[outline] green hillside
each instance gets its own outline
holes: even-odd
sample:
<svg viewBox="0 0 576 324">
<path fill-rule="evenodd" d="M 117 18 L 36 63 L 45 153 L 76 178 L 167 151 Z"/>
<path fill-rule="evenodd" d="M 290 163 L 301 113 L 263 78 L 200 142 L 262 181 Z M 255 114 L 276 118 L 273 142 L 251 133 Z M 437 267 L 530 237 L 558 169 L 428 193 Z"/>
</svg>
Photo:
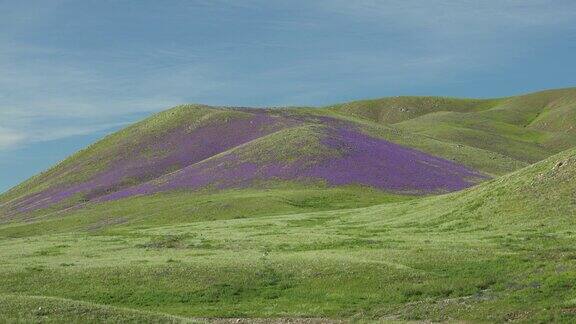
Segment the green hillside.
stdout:
<svg viewBox="0 0 576 324">
<path fill-rule="evenodd" d="M 0 197 L 0 322 L 241 322 L 421 321 L 426 322 L 575 322 L 576 316 L 576 156 L 574 124 L 576 89 L 564 89 L 508 98 L 490 100 L 402 97 L 360 102 L 329 107 L 268 110 L 182 106 L 165 112 L 111 135 Z M 405 193 L 357 183 L 330 183 L 352 174 L 365 180 L 360 171 L 388 154 L 410 157 L 383 171 L 395 173 L 415 169 L 426 183 L 470 168 L 495 176 L 467 188 L 451 192 Z M 246 176 L 256 176 L 238 186 L 172 187 L 168 190 L 151 190 L 212 175 L 221 183 Z M 35 210 L 22 209 L 29 203 L 41 205 L 55 196 L 67 194 L 74 187 L 82 188 L 71 197 Z M 298 171 L 335 165 L 339 163 L 347 168 L 327 168 L 325 178 L 305 178 Z M 390 183 L 399 180 L 384 173 L 367 175 Z M 120 171 L 132 174 L 131 180 L 116 176 Z M 270 178 L 261 176 L 271 168 Z M 199 155 L 190 160 L 189 152 Z"/>
<path fill-rule="evenodd" d="M 260 210 L 261 216 L 233 219 L 193 219 L 175 225 L 114 223 L 106 217 L 114 210 L 144 217 L 150 207 L 140 197 L 115 207 L 103 205 L 77 215 L 101 217 L 100 226 L 73 227 L 66 230 L 49 230 L 50 220 L 39 220 L 15 238 L 1 240 L 1 293 L 10 296 L 45 296 L 190 317 L 306 317 L 417 320 L 478 320 L 501 321 L 513 319 L 572 322 L 575 293 L 574 218 L 576 211 L 576 150 L 570 150 L 522 170 L 462 192 L 365 208 L 268 216 Z M 7 318 L 29 318 L 38 303 L 26 302 Z M 301 196 L 301 208 L 312 208 L 323 201 L 322 197 L 312 198 L 309 194 Z M 171 210 L 174 200 L 159 197 L 151 203 L 159 209 Z M 236 197 L 247 197 L 250 193 L 230 192 L 227 199 L 212 198 L 225 205 Z M 54 310 L 58 317 L 69 318 L 66 311 Z M 183 203 L 175 212 L 186 214 Z M 3 228 L 5 238 L 13 225 Z M 190 203 L 186 207 L 193 209 L 199 203 Z M 76 217 L 73 211 L 67 217 Z"/>
<path fill-rule="evenodd" d="M 77 182 L 87 179 L 112 162 L 120 155 L 135 151 L 139 144 L 156 139 L 161 139 L 162 135 L 176 128 L 183 128 L 191 130 L 207 125 L 220 123 L 232 118 L 242 117 L 247 114 L 237 111 L 227 110 L 201 105 L 182 105 L 160 113 L 112 134 L 65 159 L 64 161 L 26 181 L 4 194 L 0 196 L 0 202 L 4 202 L 26 194 L 34 193 L 53 185 Z M 158 153 L 143 151 L 135 154 L 148 155 Z"/>
<path fill-rule="evenodd" d="M 354 102 L 327 107 L 328 111 L 341 115 L 351 116 L 406 132 L 412 136 L 421 135 L 444 143 L 458 144 L 461 149 L 480 149 L 477 154 L 471 152 L 461 159 L 462 163 L 475 166 L 488 173 L 499 175 L 537 161 L 576 145 L 576 87 L 567 89 L 551 90 L 513 97 L 497 99 L 465 99 L 434 97 L 395 97 Z M 433 154 L 450 158 L 454 154 L 445 151 L 443 147 L 424 145 L 417 146 L 406 141 L 401 144 L 413 146 Z M 476 161 L 487 155 L 493 153 L 496 165 L 474 165 Z M 502 159 L 512 159 L 514 163 Z"/>
<path fill-rule="evenodd" d="M 306 156 L 308 161 L 315 161 L 332 150 L 320 143 L 323 130 L 336 122 L 321 118 L 334 118 L 371 136 L 383 139 L 458 163 L 488 175 L 500 176 L 521 168 L 576 145 L 575 117 L 576 103 L 576 89 L 570 88 L 499 99 L 462 99 L 435 97 L 395 97 L 347 103 L 318 109 L 306 108 L 291 108 L 263 111 L 192 105 L 183 105 L 161 113 L 109 136 L 72 156 L 54 167 L 32 178 L 0 196 L 1 213 L 12 215 L 23 205 L 65 209 L 107 194 L 145 183 L 228 151 L 242 151 L 243 158 L 268 156 L 280 161 L 295 156 Z M 49 197 L 58 194 L 56 188 L 70 188 L 70 193 L 50 203 Z M 180 143 L 187 136 L 197 141 Z M 123 174 L 123 178 L 111 179 Z"/>
</svg>

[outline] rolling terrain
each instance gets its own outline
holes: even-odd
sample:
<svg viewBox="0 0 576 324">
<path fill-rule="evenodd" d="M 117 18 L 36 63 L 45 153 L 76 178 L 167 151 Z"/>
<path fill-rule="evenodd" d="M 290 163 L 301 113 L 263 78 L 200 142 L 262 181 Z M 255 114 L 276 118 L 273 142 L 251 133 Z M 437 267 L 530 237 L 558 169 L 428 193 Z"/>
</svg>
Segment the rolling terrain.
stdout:
<svg viewBox="0 0 576 324">
<path fill-rule="evenodd" d="M 313 186 L 364 185 L 396 193 L 412 193 L 416 194 L 446 192 L 464 188 L 489 177 L 463 165 L 396 144 L 362 132 L 362 125 L 330 117 L 316 115 L 295 110 L 282 111 L 245 109 L 228 109 L 194 106 L 182 106 L 168 111 L 111 136 L 8 193 L 3 201 L 10 215 L 47 208 L 64 209 L 87 203 L 113 200 L 138 195 L 147 195 L 159 192 L 182 190 L 218 190 L 232 188 L 258 187 L 263 188 L 278 186 L 286 182 L 295 182 Z"/>
<path fill-rule="evenodd" d="M 394 97 L 321 107 L 262 109 L 184 105 L 160 113 L 107 137 L 0 196 L 0 321 L 179 322 L 282 320 L 289 321 L 379 320 L 384 321 L 486 321 L 573 322 L 576 318 L 576 100 L 576 87 L 497 99 L 464 99 L 433 97 Z"/>
</svg>

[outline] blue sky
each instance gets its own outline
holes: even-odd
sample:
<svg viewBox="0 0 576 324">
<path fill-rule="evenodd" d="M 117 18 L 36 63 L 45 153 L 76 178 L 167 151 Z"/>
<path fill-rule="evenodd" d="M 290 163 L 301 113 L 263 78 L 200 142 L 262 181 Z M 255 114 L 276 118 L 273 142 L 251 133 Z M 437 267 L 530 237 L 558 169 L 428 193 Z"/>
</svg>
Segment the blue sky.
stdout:
<svg viewBox="0 0 576 324">
<path fill-rule="evenodd" d="M 96 0 L 66 1 L 62 0 L 18 1 L 2 0 L 0 4 L 0 191 L 5 190 L 110 132 L 150 114 L 177 104 L 190 102 L 223 105 L 257 106 L 320 105 L 363 98 L 399 95 L 433 95 L 479 97 L 499 97 L 550 88 L 576 86 L 576 1 L 512 0 L 457 1 L 409 0 L 308 0 L 304 1 L 226 0 L 198 1 Z"/>
</svg>

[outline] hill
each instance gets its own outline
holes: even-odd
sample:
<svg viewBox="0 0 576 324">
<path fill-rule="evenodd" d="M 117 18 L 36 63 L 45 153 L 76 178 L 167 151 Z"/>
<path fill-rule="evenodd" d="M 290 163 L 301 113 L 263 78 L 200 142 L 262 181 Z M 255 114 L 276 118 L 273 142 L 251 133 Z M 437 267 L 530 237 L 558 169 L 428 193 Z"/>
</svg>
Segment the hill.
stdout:
<svg viewBox="0 0 576 324">
<path fill-rule="evenodd" d="M 499 99 L 461 99 L 434 97 L 397 97 L 355 102 L 317 109 L 294 108 L 273 110 L 211 107 L 199 105 L 184 105 L 161 113 L 110 136 L 67 159 L 53 168 L 29 180 L 0 197 L 3 214 L 8 217 L 41 209 L 60 210 L 89 203 L 143 194 L 174 190 L 220 190 L 228 188 L 257 187 L 262 188 L 297 182 L 315 186 L 364 185 L 396 194 L 426 194 L 447 192 L 462 189 L 486 179 L 508 173 L 576 145 L 575 120 L 571 117 L 576 109 L 576 89 L 570 88 Z"/>
<path fill-rule="evenodd" d="M 159 114 L 108 137 L 0 196 L 0 321 L 71 321 L 198 322 L 275 321 L 296 322 L 367 321 L 574 322 L 576 318 L 576 218 L 576 148 L 571 147 L 575 89 L 562 89 L 502 99 L 477 100 L 422 97 L 392 98 L 320 108 L 260 109 L 211 107 L 196 105 L 181 106 Z M 410 116 L 402 117 L 403 109 L 413 109 Z"/>
<path fill-rule="evenodd" d="M 567 89 L 551 90 L 513 97 L 497 99 L 463 99 L 436 97 L 397 97 L 355 102 L 332 106 L 327 109 L 336 113 L 355 117 L 400 129 L 409 132 L 428 136 L 438 140 L 499 154 L 510 158 L 520 163 L 533 163 L 549 156 L 576 145 L 576 87 Z M 434 149 L 423 149 L 432 154 L 440 154 Z"/>
<path fill-rule="evenodd" d="M 112 200 L 138 195 L 177 190 L 216 190 L 251 187 L 273 187 L 285 182 L 297 182 L 315 186 L 365 185 L 393 193 L 426 194 L 460 190 L 488 177 L 463 165 L 390 142 L 363 132 L 362 125 L 348 121 L 291 110 L 229 109 L 198 106 L 183 106 L 160 114 L 113 135 L 68 159 L 57 166 L 7 193 L 1 200 L 7 216 L 43 209 L 59 210 L 88 203 Z"/>
<path fill-rule="evenodd" d="M 173 314 L 190 319 L 201 317 L 275 317 L 404 320 L 570 321 L 574 320 L 573 282 L 576 266 L 574 248 L 576 201 L 576 150 L 570 150 L 522 170 L 460 192 L 362 208 L 283 215 L 251 217 L 238 219 L 190 219 L 188 223 L 146 225 L 107 222 L 108 212 L 146 213 L 146 197 L 134 197 L 112 203 L 95 205 L 89 210 L 70 212 L 60 218 L 100 217 L 102 226 L 50 230 L 49 218 L 23 225 L 28 230 L 18 232 L 21 237 L 1 240 L 0 293 L 21 296 L 25 302 L 8 318 L 27 318 L 46 315 L 27 315 L 42 303 L 25 301 L 28 295 L 39 295 L 132 309 Z M 150 205 L 165 203 L 158 209 L 170 209 L 173 202 L 159 196 Z M 13 225 L 2 227 L 2 237 L 16 233 Z M 169 215 L 189 214 L 176 205 Z M 62 304 L 63 316 L 71 316 Z M 121 316 L 144 316 L 140 312 Z M 188 208 L 199 205 L 190 200 Z M 12 305 L 19 300 L 11 299 L 7 305 Z M 126 208 L 129 200 L 133 210 Z M 164 321 L 182 320 L 175 317 Z"/>
</svg>

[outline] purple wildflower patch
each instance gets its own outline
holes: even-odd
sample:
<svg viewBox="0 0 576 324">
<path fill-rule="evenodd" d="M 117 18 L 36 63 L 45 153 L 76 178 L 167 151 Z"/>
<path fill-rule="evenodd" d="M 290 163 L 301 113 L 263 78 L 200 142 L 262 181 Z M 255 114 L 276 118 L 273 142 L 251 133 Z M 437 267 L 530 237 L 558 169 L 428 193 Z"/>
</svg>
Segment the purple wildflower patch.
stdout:
<svg viewBox="0 0 576 324">
<path fill-rule="evenodd" d="M 232 154 L 191 166 L 152 182 L 126 189 L 101 198 L 100 201 L 113 200 L 138 195 L 143 195 L 172 190 L 193 190 L 211 186 L 219 189 L 247 187 L 258 181 L 267 180 L 296 180 L 304 181 L 315 180 L 325 182 L 330 185 L 365 185 L 389 191 L 421 194 L 456 191 L 470 186 L 486 177 L 457 163 L 366 135 L 351 126 L 338 125 L 328 131 L 323 144 L 337 150 L 342 153 L 335 157 L 328 157 L 311 164 L 306 157 L 290 162 L 277 161 L 272 163 L 245 162 Z"/>
<path fill-rule="evenodd" d="M 28 196 L 15 202 L 12 206 L 21 211 L 26 211 L 44 208 L 81 193 L 84 201 L 89 201 L 101 196 L 129 187 L 140 184 L 206 159 L 229 149 L 291 125 L 292 121 L 282 118 L 275 118 L 262 112 L 253 114 L 247 118 L 236 118 L 220 123 L 216 123 L 201 127 L 190 132 L 185 128 L 175 128 L 158 137 L 147 138 L 136 146 L 119 153 L 119 157 L 102 172 L 98 173 L 88 181 L 66 186 L 56 186 Z"/>
<path fill-rule="evenodd" d="M 421 194 L 456 191 L 470 186 L 487 177 L 460 164 L 364 134 L 351 123 L 333 118 L 267 110 L 243 110 L 251 114 L 246 118 L 234 118 L 227 121 L 206 125 L 190 131 L 182 127 L 172 129 L 156 137 L 146 139 L 128 153 L 122 154 L 102 172 L 98 173 L 88 181 L 68 186 L 55 186 L 15 202 L 12 207 L 20 211 L 28 211 L 48 207 L 79 195 L 82 201 L 100 202 L 173 190 L 184 190 L 241 188 L 268 181 L 318 181 L 331 186 L 348 185 L 363 185 L 394 192 Z M 325 131 L 321 135 L 321 145 L 337 153 L 316 157 L 303 156 L 287 161 L 277 159 L 243 160 L 231 149 L 282 129 L 308 123 L 324 125 Z"/>
</svg>

